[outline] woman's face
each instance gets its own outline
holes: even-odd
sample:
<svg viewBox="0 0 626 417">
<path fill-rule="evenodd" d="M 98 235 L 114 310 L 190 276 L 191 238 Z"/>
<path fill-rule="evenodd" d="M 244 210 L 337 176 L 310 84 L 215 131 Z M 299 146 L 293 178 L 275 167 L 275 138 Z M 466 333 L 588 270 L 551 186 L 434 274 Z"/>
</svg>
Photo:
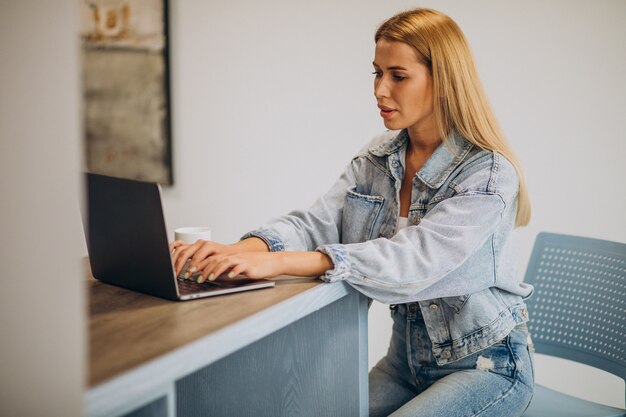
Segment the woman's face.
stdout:
<svg viewBox="0 0 626 417">
<path fill-rule="evenodd" d="M 374 85 L 374 92 L 385 126 L 391 130 L 396 130 L 408 128 L 409 134 L 413 133 L 421 135 L 434 133 L 434 121 L 432 91 L 432 79 L 429 69 L 423 64 L 418 61 L 415 51 L 406 43 L 381 39 L 376 43 L 374 63 L 373 61 L 375 78 Z"/>
</svg>

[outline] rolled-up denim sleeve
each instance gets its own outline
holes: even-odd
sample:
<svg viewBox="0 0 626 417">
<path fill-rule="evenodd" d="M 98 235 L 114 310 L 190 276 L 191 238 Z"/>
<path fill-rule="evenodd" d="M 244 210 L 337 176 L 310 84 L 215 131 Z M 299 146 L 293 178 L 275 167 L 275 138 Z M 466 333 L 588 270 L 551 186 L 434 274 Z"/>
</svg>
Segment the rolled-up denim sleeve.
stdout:
<svg viewBox="0 0 626 417">
<path fill-rule="evenodd" d="M 284 245 L 282 240 L 280 236 L 270 229 L 260 229 L 253 231 L 249 232 L 242 236 L 240 240 L 243 240 L 248 238 L 255 237 L 262 239 L 268 247 L 270 252 L 275 252 L 284 251 Z"/>
<path fill-rule="evenodd" d="M 315 202 L 310 208 L 302 210 L 296 210 L 285 215 L 271 220 L 260 228 L 245 234 L 242 238 L 257 237 L 265 241 L 271 251 L 312 251 L 319 246 L 339 242 L 340 238 L 343 206 L 347 190 L 355 185 L 355 179 L 352 164 L 349 164 L 339 178 L 327 192 L 319 198 Z"/>
<path fill-rule="evenodd" d="M 359 243 L 320 245 L 317 250 L 328 255 L 334 263 L 334 268 L 326 272 L 322 279 L 328 282 L 344 280 L 369 297 L 388 303 L 397 303 L 448 296 L 453 292 L 464 294 L 489 287 L 494 277 L 487 277 L 450 283 L 454 290 L 433 285 L 441 280 L 461 265 L 492 237 L 507 208 L 506 200 L 499 194 L 482 192 L 465 192 L 438 203 L 417 225 L 404 228 L 391 238 L 380 238 Z"/>
</svg>

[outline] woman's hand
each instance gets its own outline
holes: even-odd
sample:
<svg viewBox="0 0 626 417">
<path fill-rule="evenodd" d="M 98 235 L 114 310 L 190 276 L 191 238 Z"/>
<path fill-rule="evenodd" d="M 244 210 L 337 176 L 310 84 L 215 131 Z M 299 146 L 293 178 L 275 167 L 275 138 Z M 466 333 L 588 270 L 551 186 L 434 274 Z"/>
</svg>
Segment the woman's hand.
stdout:
<svg viewBox="0 0 626 417">
<path fill-rule="evenodd" d="M 211 256 L 219 254 L 232 254 L 237 252 L 234 245 L 226 245 L 211 241 L 199 240 L 192 244 L 186 243 L 180 240 L 178 240 L 171 243 L 169 246 L 176 275 L 179 275 L 186 262 L 190 259 L 191 261 L 186 271 L 190 275 L 199 270 L 199 264 Z"/>
<path fill-rule="evenodd" d="M 169 246 L 176 275 L 179 275 L 186 262 L 190 259 L 191 261 L 186 271 L 190 276 L 200 270 L 200 263 L 213 256 L 218 255 L 225 255 L 249 252 L 268 252 L 268 248 L 264 241 L 256 237 L 252 237 L 230 245 L 217 243 L 212 241 L 199 240 L 192 244 L 189 244 L 179 240 L 172 242 Z"/>
<path fill-rule="evenodd" d="M 258 252 L 246 252 L 248 253 L 224 254 L 217 254 L 209 257 L 199 264 L 199 269 L 202 273 L 198 278 L 198 282 L 201 283 L 207 280 L 212 281 L 223 274 L 228 271 L 228 278 L 234 278 L 240 275 L 243 275 L 248 278 L 272 278 L 284 273 L 282 260 L 284 253 Z"/>
</svg>

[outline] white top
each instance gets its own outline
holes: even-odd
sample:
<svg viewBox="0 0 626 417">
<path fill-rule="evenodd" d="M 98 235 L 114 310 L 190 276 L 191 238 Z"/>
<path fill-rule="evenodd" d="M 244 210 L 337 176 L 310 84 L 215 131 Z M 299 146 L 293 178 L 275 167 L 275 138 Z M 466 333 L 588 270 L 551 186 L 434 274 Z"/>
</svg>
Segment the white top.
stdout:
<svg viewBox="0 0 626 417">
<path fill-rule="evenodd" d="M 400 216 L 398 220 L 398 231 L 408 226 L 409 225 L 408 221 L 408 217 L 402 217 Z"/>
</svg>

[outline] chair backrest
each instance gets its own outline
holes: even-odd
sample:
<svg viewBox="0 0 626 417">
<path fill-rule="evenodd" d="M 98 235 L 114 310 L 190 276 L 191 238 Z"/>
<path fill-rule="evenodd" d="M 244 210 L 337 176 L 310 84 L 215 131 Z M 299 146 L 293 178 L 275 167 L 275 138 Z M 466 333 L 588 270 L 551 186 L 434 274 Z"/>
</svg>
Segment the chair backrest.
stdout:
<svg viewBox="0 0 626 417">
<path fill-rule="evenodd" d="M 614 374 L 626 380 L 626 244 L 581 237 L 548 233 L 541 233 L 537 236 L 524 281 L 535 286 L 535 291 L 527 303 L 530 314 L 529 327 L 537 352 L 586 364 Z"/>
</svg>

